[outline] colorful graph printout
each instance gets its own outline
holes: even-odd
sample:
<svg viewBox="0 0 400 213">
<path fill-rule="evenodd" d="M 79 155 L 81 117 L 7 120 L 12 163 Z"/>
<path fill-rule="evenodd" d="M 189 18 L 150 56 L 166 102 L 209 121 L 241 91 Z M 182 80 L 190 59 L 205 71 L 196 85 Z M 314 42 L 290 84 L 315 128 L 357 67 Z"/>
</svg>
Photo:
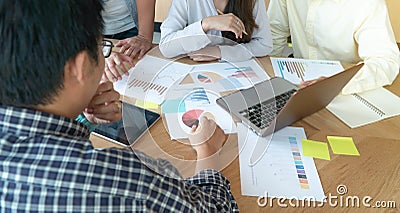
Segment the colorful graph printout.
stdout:
<svg viewBox="0 0 400 213">
<path fill-rule="evenodd" d="M 196 65 L 194 67 L 189 74 L 194 81 L 194 83 L 198 83 L 202 84 L 206 86 L 205 84 L 218 84 L 222 91 L 219 92 L 236 89 L 241 89 L 246 88 L 269 78 L 265 71 L 258 63 L 255 59 L 245 61 L 237 62 L 223 62 L 206 64 Z M 191 81 L 182 81 L 182 83 L 187 83 Z"/>
<path fill-rule="evenodd" d="M 283 78 L 295 84 L 298 84 L 302 81 L 306 81 L 318 79 L 320 76 L 329 77 L 340 72 L 344 70 L 342 66 L 339 61 L 315 60 L 300 59 L 288 58 L 275 58 L 271 57 L 270 59 L 274 70 L 275 76 Z"/>
<path fill-rule="evenodd" d="M 114 87 L 119 93 L 131 98 L 147 101 L 158 104 L 162 103 L 167 90 L 176 82 L 179 81 L 189 73 L 192 67 L 188 65 L 163 59 L 148 55 L 147 55 L 139 61 L 134 68 L 129 69 L 129 76 L 123 76 L 121 80 L 114 83 Z"/>
<path fill-rule="evenodd" d="M 238 132 L 239 156 L 240 168 L 241 190 L 243 195 L 252 196 L 275 197 L 284 197 L 290 199 L 295 199 L 302 200 L 312 198 L 316 201 L 322 201 L 325 197 L 323 190 L 313 159 L 302 155 L 302 139 L 307 137 L 306 136 L 303 128 L 293 127 L 286 127 L 277 132 L 271 137 L 265 138 L 257 136 L 254 132 L 250 131 L 245 125 L 238 123 Z M 267 143 L 270 139 L 270 145 L 260 161 L 253 166 L 249 166 L 250 158 L 256 143 Z"/>
<path fill-rule="evenodd" d="M 227 134 L 236 132 L 236 127 L 230 115 L 224 110 L 216 104 L 216 100 L 220 95 L 206 90 L 203 88 L 193 88 L 187 95 L 180 100 L 178 105 L 178 99 L 174 100 L 166 100 L 162 105 L 162 109 L 165 109 L 167 113 L 164 114 L 168 129 L 171 139 L 180 139 L 187 138 L 192 126 L 197 125 L 201 116 L 204 116 L 215 121 L 224 131 Z"/>
</svg>

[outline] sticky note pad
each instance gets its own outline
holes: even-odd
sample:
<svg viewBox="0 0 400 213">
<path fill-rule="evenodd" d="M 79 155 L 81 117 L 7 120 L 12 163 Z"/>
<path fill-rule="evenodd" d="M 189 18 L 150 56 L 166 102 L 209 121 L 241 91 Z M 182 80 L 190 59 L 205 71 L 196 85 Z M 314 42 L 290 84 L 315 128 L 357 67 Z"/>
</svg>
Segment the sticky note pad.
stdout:
<svg viewBox="0 0 400 213">
<path fill-rule="evenodd" d="M 348 155 L 356 156 L 360 156 L 360 155 L 356 147 L 352 138 L 350 137 L 345 137 L 331 136 L 327 136 L 327 138 L 332 149 L 333 153 L 337 154 Z"/>
<path fill-rule="evenodd" d="M 182 99 L 177 99 L 175 100 L 166 100 L 162 103 L 161 107 L 162 109 L 162 113 L 175 113 L 186 112 L 186 110 L 184 102 Z"/>
<path fill-rule="evenodd" d="M 158 109 L 158 104 L 151 102 L 138 99 L 137 99 L 135 103 L 136 106 L 146 109 Z"/>
<path fill-rule="evenodd" d="M 303 155 L 306 156 L 327 160 L 330 160 L 330 156 L 327 143 L 309 140 L 303 139 L 302 141 Z"/>
</svg>

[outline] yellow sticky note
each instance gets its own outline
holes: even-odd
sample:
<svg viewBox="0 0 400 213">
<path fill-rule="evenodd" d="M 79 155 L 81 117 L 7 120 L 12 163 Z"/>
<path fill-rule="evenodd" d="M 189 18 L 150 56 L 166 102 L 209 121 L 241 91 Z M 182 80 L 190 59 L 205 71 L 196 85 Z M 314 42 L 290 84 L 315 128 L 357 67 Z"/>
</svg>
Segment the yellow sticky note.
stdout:
<svg viewBox="0 0 400 213">
<path fill-rule="evenodd" d="M 327 136 L 327 138 L 331 147 L 332 151 L 336 154 L 349 155 L 356 156 L 360 156 L 360 155 L 356 147 L 352 138 L 350 137 L 345 137 L 331 136 Z"/>
<path fill-rule="evenodd" d="M 145 109 L 158 109 L 158 104 L 151 102 L 145 101 L 144 104 Z"/>
<path fill-rule="evenodd" d="M 146 109 L 158 109 L 158 104 L 151 102 L 138 99 L 137 99 L 135 103 L 136 106 Z"/>
<path fill-rule="evenodd" d="M 330 160 L 330 156 L 327 143 L 309 140 L 303 139 L 302 141 L 303 155 L 306 156 L 327 160 Z"/>
</svg>

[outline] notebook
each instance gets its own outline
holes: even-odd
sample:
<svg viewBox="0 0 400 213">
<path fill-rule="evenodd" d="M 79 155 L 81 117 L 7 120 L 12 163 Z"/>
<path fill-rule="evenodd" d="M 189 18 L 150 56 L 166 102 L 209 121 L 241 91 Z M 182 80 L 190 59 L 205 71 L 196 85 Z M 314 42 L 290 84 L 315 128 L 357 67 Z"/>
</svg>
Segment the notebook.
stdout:
<svg viewBox="0 0 400 213">
<path fill-rule="evenodd" d="M 383 88 L 379 88 L 377 89 L 361 93 L 357 93 L 350 95 L 340 95 L 335 98 L 326 108 L 351 128 L 355 128 L 395 116 L 400 115 L 400 98 L 389 91 Z"/>
</svg>

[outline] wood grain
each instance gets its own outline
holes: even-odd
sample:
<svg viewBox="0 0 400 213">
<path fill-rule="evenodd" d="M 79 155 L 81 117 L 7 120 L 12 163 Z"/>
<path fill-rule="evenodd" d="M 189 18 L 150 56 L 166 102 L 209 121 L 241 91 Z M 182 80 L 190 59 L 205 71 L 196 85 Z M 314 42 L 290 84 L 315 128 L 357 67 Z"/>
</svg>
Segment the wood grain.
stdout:
<svg viewBox="0 0 400 213">
<path fill-rule="evenodd" d="M 360 153 L 360 157 L 339 156 L 331 154 L 332 161 L 316 160 L 315 161 L 325 193 L 330 193 L 337 196 L 336 187 L 340 184 L 347 185 L 349 196 L 370 196 L 375 200 L 395 200 L 398 208 L 400 204 L 400 154 L 400 120 L 399 116 L 354 129 L 349 128 L 326 109 L 325 108 L 293 124 L 304 128 L 309 139 L 326 141 L 326 135 L 353 136 Z M 164 158 L 172 162 L 182 173 L 186 177 L 193 174 L 195 165 L 194 161 L 196 156 L 194 150 L 184 141 L 171 141 L 164 122 L 160 120 L 150 129 L 149 133 L 140 139 L 133 147 L 144 152 L 150 156 Z M 231 181 L 231 189 L 242 212 L 265 212 L 269 211 L 306 212 L 355 211 L 364 212 L 367 208 L 358 208 L 330 207 L 326 205 L 322 208 L 307 207 L 303 208 L 282 208 L 277 206 L 261 208 L 257 205 L 257 197 L 249 197 L 241 195 L 239 166 L 236 134 L 232 134 L 224 147 L 224 164 L 229 165 L 221 171 Z M 110 147 L 115 145 L 92 135 L 91 139 L 95 147 Z M 269 74 L 273 74 L 272 66 L 268 57 L 258 58 L 259 62 Z M 391 91 L 400 96 L 400 81 L 398 77 L 393 85 L 386 87 Z M 180 60 L 180 62 L 192 64 L 193 62 L 186 58 Z M 390 211 L 394 209 L 379 209 L 373 208 L 370 210 L 385 210 Z"/>
</svg>

